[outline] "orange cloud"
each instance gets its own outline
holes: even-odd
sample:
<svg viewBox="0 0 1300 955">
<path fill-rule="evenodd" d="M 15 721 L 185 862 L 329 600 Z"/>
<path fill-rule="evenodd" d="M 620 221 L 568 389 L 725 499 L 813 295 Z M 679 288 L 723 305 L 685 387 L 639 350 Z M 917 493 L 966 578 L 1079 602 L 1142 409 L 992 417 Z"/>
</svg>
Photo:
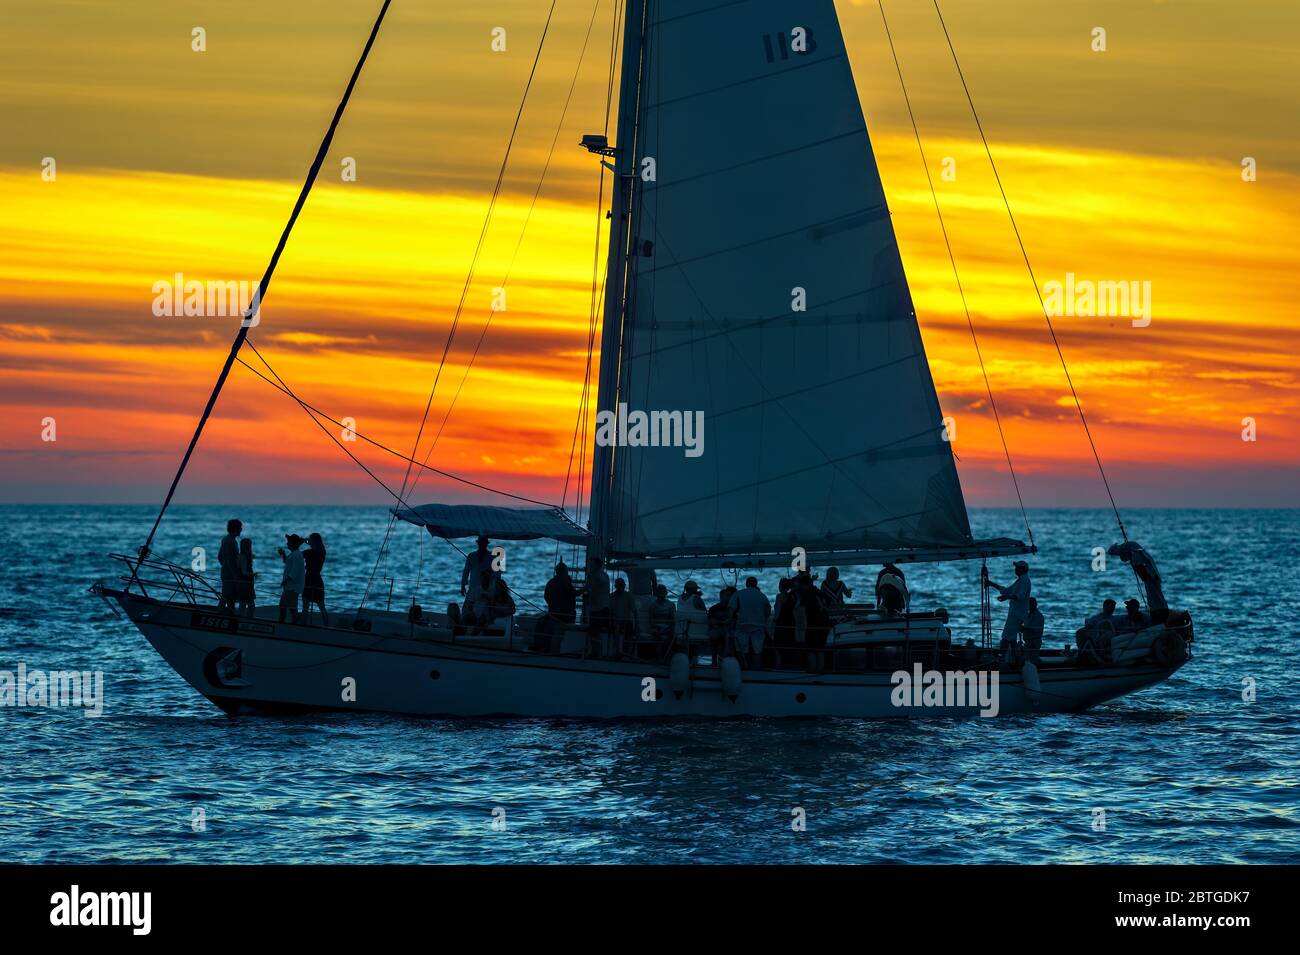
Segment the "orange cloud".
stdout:
<svg viewBox="0 0 1300 955">
<path fill-rule="evenodd" d="M 1101 281 L 1150 281 L 1152 324 L 1136 329 L 1126 317 L 1058 318 L 1056 330 L 1104 457 L 1136 480 L 1175 461 L 1205 471 L 1295 469 L 1294 420 L 1300 409 L 1294 360 L 1298 209 L 1294 181 L 1245 184 L 1230 165 L 1021 145 L 996 150 L 1040 283 L 1073 274 Z M 0 172 L 0 190 L 8 197 L 0 239 L 0 405 L 10 426 L 7 495 L 22 496 L 49 474 L 93 497 L 106 471 L 86 469 L 83 454 L 115 455 L 110 480 L 152 489 L 162 480 L 187 438 L 235 330 L 235 318 L 159 318 L 151 313 L 155 281 L 223 281 L 257 277 L 297 189 L 282 183 L 111 171 L 65 173 L 53 184 L 25 171 Z M 485 206 L 483 197 L 371 189 L 359 184 L 321 183 L 298 225 L 251 339 L 299 395 L 383 444 L 407 454 L 451 325 Z M 427 439 L 448 419 L 429 462 L 476 481 L 553 501 L 563 492 L 587 356 L 596 219 L 594 193 L 588 203 L 542 201 L 532 213 L 517 259 L 513 255 L 528 212 L 527 198 L 505 197 L 499 206 L 434 400 Z M 1032 502 L 1052 503 L 1057 480 L 1087 472 L 1091 462 L 1069 391 L 991 177 L 974 143 L 953 139 L 926 143 L 930 158 L 956 157 L 957 181 L 935 184 L 1007 437 Z M 877 135 L 874 140 L 941 401 L 958 422 L 957 452 L 972 500 L 1006 501 L 1005 464 L 930 194 L 909 136 Z M 382 496 L 293 402 L 239 367 L 226 389 L 195 466 L 196 481 L 213 485 L 266 471 L 288 482 L 354 486 L 367 500 Z M 387 479 L 400 480 L 403 462 L 361 442 L 352 450 Z M 38 421 L 47 414 L 60 420 L 60 442 L 38 454 Z M 1258 421 L 1260 441 L 1241 441 L 1242 419 Z M 447 495 L 464 491 L 433 477 L 421 487 Z M 493 311 L 493 293 L 508 277 L 505 311 Z M 465 375 L 480 335 L 490 323 L 471 372 Z"/>
</svg>

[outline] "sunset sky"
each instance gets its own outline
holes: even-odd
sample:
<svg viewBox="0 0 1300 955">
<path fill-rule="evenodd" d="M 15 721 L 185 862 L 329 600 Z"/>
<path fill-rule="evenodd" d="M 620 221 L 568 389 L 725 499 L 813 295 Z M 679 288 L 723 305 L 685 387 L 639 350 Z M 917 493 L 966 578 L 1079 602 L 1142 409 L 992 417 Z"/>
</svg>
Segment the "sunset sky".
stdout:
<svg viewBox="0 0 1300 955">
<path fill-rule="evenodd" d="M 1291 0 L 945 0 L 943 10 L 1038 279 L 1151 282 L 1152 323 L 1139 329 L 1126 318 L 1064 317 L 1056 325 L 1120 505 L 1292 506 L 1300 480 L 1300 152 L 1300 5 Z M 180 274 L 200 282 L 260 277 L 375 14 L 379 0 L 40 0 L 0 0 L 0 502 L 160 501 L 236 330 L 236 318 L 155 317 L 153 284 Z M 287 248 L 251 340 L 302 398 L 388 446 L 410 452 L 549 5 L 548 0 L 395 0 L 323 170 Z M 576 141 L 604 128 L 613 0 L 559 0 L 495 214 L 430 416 L 436 432 L 489 317 L 492 324 L 429 463 L 473 480 L 546 501 L 561 500 L 585 366 L 600 169 Z M 885 5 L 1013 457 L 1030 506 L 1101 506 L 1106 500 L 930 0 L 887 0 Z M 1014 502 L 949 262 L 875 0 L 840 2 L 842 24 L 944 412 L 957 420 L 956 454 L 970 504 Z M 226 386 L 178 501 L 385 503 L 389 498 L 287 398 L 238 365 Z M 537 207 L 527 215 L 595 7 L 594 25 Z M 505 502 L 426 475 L 417 499 Z M 348 447 L 385 479 L 400 484 L 404 464 L 359 441 Z M 492 315 L 491 294 L 507 277 L 507 310 Z M 493 27 L 506 28 L 506 52 L 491 50 Z M 342 181 L 343 157 L 356 159 L 357 181 Z M 1243 157 L 1257 161 L 1257 181 L 1242 181 Z M 1255 419 L 1259 440 L 1242 441 L 1243 418 Z M 206 30 L 206 52 L 191 50 L 193 28 Z M 1092 51 L 1094 27 L 1106 29 L 1106 52 Z M 53 417 L 58 440 L 42 441 L 43 419 Z M 956 180 L 941 179 L 943 159 L 955 159 Z"/>
</svg>

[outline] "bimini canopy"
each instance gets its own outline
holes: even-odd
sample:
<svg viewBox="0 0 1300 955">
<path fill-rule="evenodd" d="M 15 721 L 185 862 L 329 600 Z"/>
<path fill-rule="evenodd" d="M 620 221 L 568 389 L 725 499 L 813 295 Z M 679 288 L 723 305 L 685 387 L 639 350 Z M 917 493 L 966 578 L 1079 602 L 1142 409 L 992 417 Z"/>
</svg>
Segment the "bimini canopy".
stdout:
<svg viewBox="0 0 1300 955">
<path fill-rule="evenodd" d="M 394 508 L 394 514 L 401 520 L 427 528 L 432 535 L 442 538 L 469 538 L 484 534 L 492 539 L 513 540 L 551 539 L 572 544 L 587 544 L 590 538 L 588 531 L 572 521 L 558 508 L 518 508 L 472 505 L 449 505 L 433 503 L 413 508 Z"/>
</svg>

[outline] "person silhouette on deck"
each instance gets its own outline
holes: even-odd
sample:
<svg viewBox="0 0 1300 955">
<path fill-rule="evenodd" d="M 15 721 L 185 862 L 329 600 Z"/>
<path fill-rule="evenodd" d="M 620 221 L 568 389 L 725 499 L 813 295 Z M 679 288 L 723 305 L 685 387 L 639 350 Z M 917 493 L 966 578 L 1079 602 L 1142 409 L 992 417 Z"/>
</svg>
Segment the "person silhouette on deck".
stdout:
<svg viewBox="0 0 1300 955">
<path fill-rule="evenodd" d="M 532 649 L 537 652 L 549 652 L 559 647 L 558 642 L 553 646 L 553 640 L 575 621 L 577 597 L 567 566 L 562 560 L 555 565 L 553 577 L 545 584 L 544 597 L 547 613 L 535 623 Z"/>
<path fill-rule="evenodd" d="M 279 548 L 279 553 L 284 561 L 284 570 L 281 583 L 282 593 L 279 604 L 278 621 L 284 623 L 288 614 L 291 623 L 299 623 L 298 603 L 305 586 L 306 568 L 304 556 L 300 550 L 303 540 L 298 534 L 286 534 L 287 554 L 284 548 Z"/>
<path fill-rule="evenodd" d="M 790 578 L 784 577 L 779 580 L 778 591 L 773 610 L 773 643 L 779 655 L 780 666 L 788 667 L 799 661 L 800 655 L 796 649 L 795 630 L 795 608 L 797 601 L 794 590 L 794 583 Z"/>
<path fill-rule="evenodd" d="M 501 573 L 487 570 L 481 587 L 485 595 L 480 608 L 478 620 L 480 632 L 489 628 L 495 629 L 498 620 L 506 620 L 505 626 L 509 626 L 509 618 L 515 614 L 516 606 L 509 588 Z"/>
<path fill-rule="evenodd" d="M 676 626 L 678 637 L 688 641 L 691 636 L 698 637 L 707 630 L 707 606 L 702 598 L 698 584 L 693 580 L 686 580 L 676 605 Z"/>
<path fill-rule="evenodd" d="M 586 621 L 590 647 L 598 647 L 602 635 L 609 632 L 610 624 L 610 583 L 601 558 L 593 555 L 589 557 L 583 591 L 584 613 Z"/>
<path fill-rule="evenodd" d="M 1083 628 L 1076 632 L 1076 642 L 1080 651 L 1087 651 L 1101 659 L 1108 659 L 1113 638 L 1116 632 L 1117 621 L 1114 615 L 1116 601 L 1112 598 L 1105 598 L 1101 612 L 1090 616 L 1086 620 Z"/>
<path fill-rule="evenodd" d="M 990 580 L 988 584 L 999 592 L 998 600 L 1008 602 L 1008 614 L 1001 637 L 1000 652 L 1004 660 L 1008 658 L 1009 650 L 1015 643 L 1021 627 L 1029 612 L 1028 602 L 1031 596 L 1031 583 L 1028 564 L 1024 561 L 1016 561 L 1014 565 L 1016 579 L 1011 585 L 1003 587 Z"/>
<path fill-rule="evenodd" d="M 1121 543 L 1112 544 L 1108 550 L 1108 555 L 1120 557 L 1121 561 L 1129 563 L 1146 590 L 1147 602 L 1152 623 L 1162 623 L 1168 618 L 1169 610 L 1162 588 L 1162 579 L 1154 561 L 1141 545 L 1136 542 L 1127 540 Z"/>
<path fill-rule="evenodd" d="M 255 583 L 254 556 L 251 538 L 241 538 L 239 544 L 238 565 L 239 579 L 236 584 L 237 613 L 250 618 L 255 617 Z"/>
<path fill-rule="evenodd" d="M 1031 597 L 1027 600 L 1028 611 L 1025 619 L 1021 626 L 1021 634 L 1025 650 L 1025 659 L 1036 667 L 1041 664 L 1041 651 L 1045 622 L 1043 615 L 1039 612 L 1037 598 Z"/>
<path fill-rule="evenodd" d="M 1133 629 L 1141 630 L 1151 625 L 1152 621 L 1149 615 L 1141 609 L 1140 602 L 1135 598 L 1129 598 L 1125 603 L 1126 614 L 1122 621 L 1124 625 Z"/>
<path fill-rule="evenodd" d="M 906 611 L 909 603 L 909 597 L 903 572 L 892 563 L 887 562 L 878 573 L 875 588 L 877 608 L 886 610 L 892 614 L 900 614 Z"/>
<path fill-rule="evenodd" d="M 566 626 L 575 622 L 577 599 L 576 592 L 566 564 L 561 561 L 555 565 L 554 575 L 545 587 L 544 598 L 549 614 L 559 623 Z"/>
<path fill-rule="evenodd" d="M 1114 614 L 1117 604 L 1113 598 L 1106 598 L 1103 602 L 1101 611 L 1086 618 L 1084 626 L 1088 629 L 1094 629 L 1108 624 L 1110 629 L 1114 630 Z"/>
<path fill-rule="evenodd" d="M 307 537 L 310 547 L 304 554 L 305 570 L 304 589 L 302 593 L 302 610 L 310 622 L 311 607 L 315 605 L 320 607 L 322 626 L 328 626 L 328 617 L 325 605 L 325 592 L 322 571 L 326 558 L 326 550 L 321 534 L 314 532 Z"/>
<path fill-rule="evenodd" d="M 227 522 L 227 533 L 222 539 L 218 553 L 221 587 L 217 610 L 234 611 L 237 600 L 238 585 L 240 580 L 239 567 L 239 547 L 238 538 L 242 531 L 242 522 L 237 519 L 232 519 Z"/>
<path fill-rule="evenodd" d="M 746 581 L 746 586 L 732 595 L 729 606 L 736 616 L 735 635 L 737 655 L 742 657 L 748 669 L 758 668 L 766 634 L 766 627 L 772 613 L 771 604 L 759 588 L 757 578 L 750 575 Z"/>
<path fill-rule="evenodd" d="M 729 585 L 720 589 L 718 602 L 707 610 L 707 622 L 709 638 L 710 652 L 713 657 L 715 665 L 726 652 L 733 628 L 734 618 L 730 603 L 732 597 L 736 592 L 736 588 Z"/>
<path fill-rule="evenodd" d="M 657 584 L 655 588 L 655 598 L 650 606 L 648 615 L 651 633 L 655 640 L 665 647 L 672 642 L 675 636 L 675 622 L 676 612 L 673 603 L 668 600 L 668 594 L 667 585 Z"/>
<path fill-rule="evenodd" d="M 484 628 L 491 624 L 493 610 L 492 603 L 496 590 L 496 573 L 490 568 L 480 571 L 477 581 L 471 581 L 467 594 L 465 620 L 474 625 L 471 634 L 481 634 Z"/>
<path fill-rule="evenodd" d="M 467 597 L 466 607 L 467 611 L 473 603 L 473 595 L 469 593 L 472 585 L 476 590 L 483 571 L 491 569 L 493 558 L 489 548 L 490 541 L 486 535 L 480 534 L 476 542 L 477 546 L 475 550 L 466 555 L 461 577 L 460 588 L 461 597 Z"/>
<path fill-rule="evenodd" d="M 828 606 L 843 606 L 854 592 L 840 579 L 840 572 L 838 567 L 830 567 L 827 571 L 826 577 L 821 586 L 821 590 Z"/>
<path fill-rule="evenodd" d="M 614 590 L 610 596 L 611 629 L 617 639 L 620 651 L 628 637 L 636 638 L 637 633 L 636 605 L 634 596 L 626 590 L 626 581 L 621 577 L 614 580 Z"/>
<path fill-rule="evenodd" d="M 798 574 L 795 583 L 796 606 L 795 610 L 796 642 L 801 630 L 807 650 L 806 668 L 814 672 L 821 672 L 824 668 L 824 654 L 832 624 L 821 593 L 808 572 L 804 571 Z"/>
</svg>

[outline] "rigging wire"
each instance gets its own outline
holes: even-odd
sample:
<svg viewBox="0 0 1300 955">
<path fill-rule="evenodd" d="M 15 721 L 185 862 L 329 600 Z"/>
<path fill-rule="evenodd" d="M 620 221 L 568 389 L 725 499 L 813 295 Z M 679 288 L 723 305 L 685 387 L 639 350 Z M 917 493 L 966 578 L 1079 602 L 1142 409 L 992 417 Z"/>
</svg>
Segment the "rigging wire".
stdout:
<svg viewBox="0 0 1300 955">
<path fill-rule="evenodd" d="M 468 293 L 473 281 L 478 260 L 488 232 L 497 200 L 499 196 L 508 162 L 549 30 L 557 0 L 552 0 L 534 58 L 502 159 L 459 301 L 452 320 L 410 456 L 416 458 L 443 369 L 446 364 Z M 389 521 L 362 599 L 362 607 L 368 597 L 375 576 L 384 558 L 396 518 L 392 516 Z M 401 486 L 401 497 L 405 496 L 413 465 L 409 464 Z"/>
<path fill-rule="evenodd" d="M 293 394 L 286 383 L 281 380 L 280 385 L 285 392 L 294 398 L 317 426 L 366 473 L 390 494 L 400 504 L 404 503 L 399 495 L 395 492 L 367 466 L 356 457 L 333 432 L 320 421 L 306 403 Z M 254 343 L 248 341 L 248 347 L 265 363 L 273 376 L 279 377 L 261 355 Z M 244 364 L 252 370 L 251 366 Z"/>
<path fill-rule="evenodd" d="M 412 457 L 417 451 L 442 372 L 445 366 L 476 271 L 477 261 L 488 234 L 493 213 L 503 185 L 505 173 L 526 104 L 549 30 L 557 0 L 552 0 L 529 74 L 506 146 L 473 255 L 471 263 L 451 325 L 418 432 Z"/>
<path fill-rule="evenodd" d="M 632 180 L 625 184 L 616 171 L 612 189 L 621 215 L 616 219 L 611 208 L 611 247 L 617 249 L 618 274 L 607 276 L 602 333 L 602 365 L 610 369 L 608 408 L 615 408 L 624 392 L 629 316 L 635 316 L 636 279 L 629 248 L 639 230 L 641 192 Z M 646 59 L 646 33 L 650 18 L 650 0 L 627 0 L 622 46 L 624 58 L 621 62 L 622 77 L 619 92 L 619 119 L 618 166 L 626 170 L 634 169 L 636 156 L 645 149 L 641 127 Z M 616 447 L 611 447 L 597 467 L 597 453 L 592 448 L 592 505 L 600 503 L 601 521 L 594 529 L 598 537 L 598 546 L 603 553 L 609 541 L 608 528 L 622 525 L 625 503 L 615 489 L 620 471 L 620 456 Z M 597 404 L 602 402 L 601 390 L 606 378 L 602 366 L 597 382 Z M 616 283 L 617 301 L 610 305 L 609 279 Z M 612 358 L 605 358 L 606 345 L 614 345 Z M 627 32 L 635 27 L 637 32 L 634 45 Z M 632 51 L 636 56 L 635 66 L 625 61 Z M 597 477 L 600 481 L 600 498 L 595 497 Z M 617 320 L 614 327 L 608 327 L 611 317 Z M 629 80 L 632 76 L 634 80 L 629 96 Z M 626 107 L 627 129 L 623 130 Z"/>
<path fill-rule="evenodd" d="M 506 589 L 515 597 L 519 600 L 527 604 L 535 610 L 546 612 L 543 608 L 534 601 L 520 592 L 516 590 L 506 583 Z M 462 549 L 451 538 L 441 538 L 454 550 L 462 557 L 468 557 L 468 552 Z"/>
<path fill-rule="evenodd" d="M 413 460 L 403 453 L 367 436 L 354 428 L 349 428 L 358 438 L 384 452 L 407 462 L 411 462 L 428 471 L 465 485 L 524 502 L 547 507 L 559 507 L 555 503 L 540 500 L 494 488 L 442 469 Z M 264 355 L 249 342 L 249 346 L 276 379 L 275 381 L 240 357 L 237 362 L 250 372 L 295 401 L 309 413 L 341 428 L 348 427 L 295 393 L 273 369 Z"/>
<path fill-rule="evenodd" d="M 966 319 L 996 425 L 1031 547 L 1035 546 L 1033 534 L 1010 453 L 1008 444 L 994 396 L 959 273 L 954 252 L 945 223 L 920 135 L 919 128 L 902 73 L 901 67 L 887 19 L 883 0 L 878 0 L 883 25 L 895 66 L 931 194 Z"/>
<path fill-rule="evenodd" d="M 1027 269 L 1040 304 L 1049 332 L 1067 381 L 1081 422 L 1123 539 L 1128 540 L 1127 533 L 1078 395 L 1040 287 L 1035 275 L 986 136 L 939 4 L 939 0 L 932 0 L 955 66 L 983 144 Z"/>
<path fill-rule="evenodd" d="M 599 210 L 603 205 L 603 173 L 598 203 L 596 244 L 593 255 L 593 269 L 592 308 L 589 316 L 588 335 L 583 383 L 566 469 L 565 481 L 562 492 L 562 500 L 567 500 L 569 486 L 574 476 L 574 457 L 578 457 L 577 474 L 577 486 L 574 496 L 574 522 L 581 524 L 581 504 L 584 481 L 587 423 L 591 405 L 591 384 L 598 316 L 604 296 L 604 287 L 598 289 L 600 248 L 599 243 L 600 227 Z"/>
<path fill-rule="evenodd" d="M 595 20 L 602 0 L 595 0 L 582 46 L 548 152 L 502 283 L 503 288 L 508 282 L 541 192 L 567 115 L 586 54 Z M 437 445 L 478 356 L 495 315 L 494 311 L 489 314 L 460 380 L 455 393 L 444 414 L 436 434 L 424 458 L 426 464 Z M 568 473 L 559 508 L 563 511 L 568 485 Z M 412 485 L 412 493 L 419 478 L 419 473 Z M 602 168 L 601 185 L 602 198 L 604 182 Z M 599 248 L 599 232 L 597 238 L 597 255 Z"/>
<path fill-rule="evenodd" d="M 399 458 L 408 463 L 466 485 L 518 500 L 543 506 L 563 508 L 563 504 L 557 504 L 503 491 L 429 465 L 428 459 L 440 436 L 479 352 L 494 313 L 490 313 L 461 381 L 430 448 L 422 462 L 380 443 L 353 429 L 354 434 L 383 451 Z M 508 280 L 544 183 L 570 103 L 596 14 L 602 0 L 596 0 L 586 38 L 553 139 L 527 214 L 520 232 L 504 282 Z M 341 422 L 327 415 L 318 408 L 298 396 L 284 381 L 261 352 L 254 348 L 255 353 L 276 380 L 274 381 L 242 359 L 237 359 L 245 368 L 300 404 L 306 410 L 340 427 L 344 427 Z"/>
<path fill-rule="evenodd" d="M 391 487 L 362 462 L 327 428 L 317 418 L 318 412 L 308 403 L 297 397 L 281 378 L 279 385 L 276 385 L 251 366 L 241 360 L 240 363 L 293 398 L 319 427 L 368 475 L 382 488 L 400 504 L 405 503 L 397 492 L 393 491 Z M 272 375 L 279 379 L 279 377 L 266 361 L 253 343 L 249 342 L 249 346 L 267 366 Z M 507 589 L 521 600 L 537 609 L 537 605 L 526 597 L 516 591 L 507 584 Z M 465 553 L 449 539 L 443 538 L 464 557 Z M 333 421 L 333 419 L 321 414 L 327 420 Z M 358 613 L 364 608 L 358 607 Z M 422 560 L 422 546 L 421 548 L 421 562 Z M 484 488 L 491 491 L 491 488 Z"/>
<path fill-rule="evenodd" d="M 595 232 L 593 254 L 591 300 L 583 384 L 579 399 L 561 498 L 562 504 L 567 501 L 569 488 L 574 475 L 574 457 L 578 456 L 578 484 L 574 496 L 574 522 L 581 525 L 581 508 L 587 427 L 586 423 L 590 412 L 592 373 L 598 322 L 609 277 L 607 262 L 603 283 L 600 276 L 601 240 L 604 207 L 605 167 L 602 163 L 595 212 Z M 611 33 L 603 130 L 607 143 L 609 131 L 618 62 L 618 41 L 621 31 L 623 16 L 623 0 L 614 0 L 611 23 Z M 561 542 L 556 541 L 555 562 L 559 560 Z M 574 545 L 572 559 L 576 565 L 578 547 Z"/>
<path fill-rule="evenodd" d="M 597 210 L 596 247 L 594 251 L 592 300 L 593 304 L 589 319 L 587 348 L 583 383 L 566 468 L 565 480 L 562 490 L 562 504 L 567 501 L 570 484 L 573 477 L 575 455 L 579 456 L 578 469 L 578 484 L 574 496 L 574 522 L 581 524 L 582 472 L 585 461 L 585 451 L 579 451 L 579 435 L 581 431 L 584 449 L 586 440 L 586 420 L 590 410 L 591 382 L 596 331 L 596 318 L 604 297 L 604 288 L 597 289 L 599 252 L 600 220 L 599 211 L 603 204 L 603 171 Z M 555 557 L 558 562 L 560 544 L 557 540 Z M 577 560 L 577 545 L 574 545 L 573 560 Z M 609 277 L 606 269 L 606 282 Z"/>
<path fill-rule="evenodd" d="M 419 474 L 426 470 L 470 486 L 514 499 L 547 507 L 564 506 L 500 490 L 429 465 L 428 459 L 442 432 L 482 345 L 492 318 L 490 314 L 455 394 L 444 416 L 438 432 L 423 462 L 395 450 L 351 428 L 352 433 L 378 448 L 405 461 L 409 472 L 413 464 L 422 469 L 405 493 L 395 492 L 334 437 L 318 418 L 332 423 L 342 428 L 342 424 L 296 394 L 272 366 L 263 354 L 250 343 L 250 347 L 275 380 L 242 359 L 237 359 L 245 368 L 298 403 L 317 425 L 400 504 L 406 504 L 405 498 L 418 482 Z M 570 103 L 601 0 L 596 0 L 583 46 L 544 166 L 506 273 L 507 281 L 544 183 Z M 395 517 L 390 517 L 390 533 Z"/>
<path fill-rule="evenodd" d="M 572 99 L 601 0 L 595 0 L 584 40 L 547 155 L 510 259 L 501 282 L 502 289 L 508 284 L 511 275 L 545 182 Z M 426 464 L 436 447 L 478 356 L 496 313 L 494 309 L 489 314 L 463 373 L 455 393 L 444 414 L 438 429 L 424 458 Z M 419 477 L 418 472 L 410 490 L 412 494 Z"/>
<path fill-rule="evenodd" d="M 319 147 L 297 199 L 258 287 L 254 303 L 235 338 L 212 391 L 151 529 L 140 552 L 142 556 L 147 555 L 162 519 L 171 502 L 225 382 L 251 327 L 250 319 L 264 299 L 279 261 L 292 231 L 327 155 L 335 133 L 392 1 L 384 0 L 360 56 Z M 134 571 L 127 589 L 136 578 Z"/>
<path fill-rule="evenodd" d="M 644 115 L 639 113 L 637 125 L 638 150 L 643 154 L 656 152 L 663 141 L 663 110 L 656 108 L 651 118 L 648 97 L 652 96 L 655 104 L 662 104 L 662 79 L 664 71 L 659 49 L 661 16 L 657 9 L 650 8 L 652 21 L 642 33 L 642 65 L 638 87 L 638 110 L 644 109 Z M 631 269 L 633 316 L 635 322 L 638 297 L 644 294 L 648 314 L 650 346 L 652 353 L 659 338 L 658 269 L 652 268 L 646 280 L 641 279 L 642 261 L 639 235 L 631 234 L 634 259 Z M 655 241 L 660 239 L 658 225 L 661 208 L 660 192 L 656 187 L 651 198 L 653 212 L 646 213 L 646 190 L 637 188 L 634 181 L 634 210 L 631 224 L 639 233 L 641 220 L 647 213 L 655 224 Z M 635 478 L 629 470 L 627 480 L 635 500 L 640 498 L 647 461 L 647 455 L 638 455 Z M 653 353 L 646 367 L 642 404 L 643 409 L 652 407 L 651 392 L 656 370 L 656 357 Z M 761 440 L 756 448 L 757 456 L 761 461 L 763 450 Z M 653 74 L 653 92 L 649 91 L 649 78 Z M 765 420 L 765 406 L 760 412 L 760 421 Z M 634 383 L 629 380 L 627 389 L 630 394 Z M 757 495 L 755 495 L 755 513 L 757 518 Z M 760 375 L 762 349 L 760 336 Z"/>
</svg>

